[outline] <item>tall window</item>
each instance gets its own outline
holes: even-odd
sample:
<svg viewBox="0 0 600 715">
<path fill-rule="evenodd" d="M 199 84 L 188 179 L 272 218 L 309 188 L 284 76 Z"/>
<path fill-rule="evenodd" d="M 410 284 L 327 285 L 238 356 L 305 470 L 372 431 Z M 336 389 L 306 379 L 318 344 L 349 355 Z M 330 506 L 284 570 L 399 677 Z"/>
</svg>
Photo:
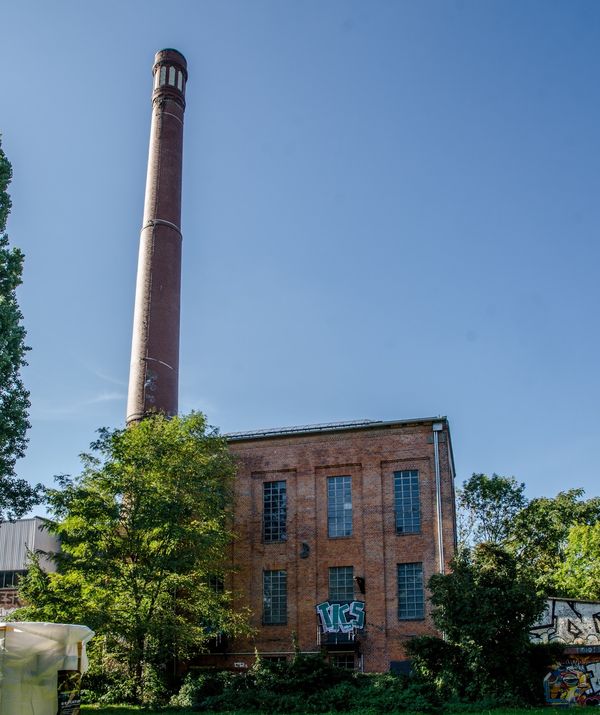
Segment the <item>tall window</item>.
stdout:
<svg viewBox="0 0 600 715">
<path fill-rule="evenodd" d="M 343 567 L 329 567 L 329 601 L 352 601 L 354 597 L 354 587 L 353 566 L 347 566 Z"/>
<path fill-rule="evenodd" d="M 351 476 L 340 476 L 338 477 L 329 477 L 327 486 L 328 490 L 328 537 L 340 537 L 352 535 L 352 501 Z"/>
<path fill-rule="evenodd" d="M 286 519 L 287 513 L 286 490 L 286 481 L 276 481 L 263 483 L 263 541 L 266 543 L 284 541 L 286 540 Z"/>
<path fill-rule="evenodd" d="M 287 621 L 287 572 L 284 570 L 263 571 L 263 624 L 285 624 Z"/>
<path fill-rule="evenodd" d="M 399 620 L 412 620 L 424 618 L 424 604 L 423 571 L 422 563 L 412 563 L 398 564 L 398 616 Z"/>
<path fill-rule="evenodd" d="M 216 594 L 221 595 L 224 593 L 224 581 L 221 575 L 216 575 L 212 574 L 207 576 L 207 584 L 211 591 Z"/>
<path fill-rule="evenodd" d="M 395 517 L 396 527 L 396 533 L 418 533 L 420 529 L 419 481 L 419 475 L 417 470 L 408 470 L 395 472 L 394 473 Z"/>
</svg>

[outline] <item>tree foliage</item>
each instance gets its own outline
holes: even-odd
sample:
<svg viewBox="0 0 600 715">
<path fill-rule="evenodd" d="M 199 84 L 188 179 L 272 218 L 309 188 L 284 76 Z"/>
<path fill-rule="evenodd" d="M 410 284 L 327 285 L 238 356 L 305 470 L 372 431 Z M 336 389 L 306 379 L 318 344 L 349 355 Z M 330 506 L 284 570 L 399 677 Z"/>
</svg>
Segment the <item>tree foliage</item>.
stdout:
<svg viewBox="0 0 600 715">
<path fill-rule="evenodd" d="M 27 605 L 16 614 L 19 619 L 54 620 L 86 623 L 105 639 L 105 646 L 124 661 L 132 684 L 131 699 L 143 699 L 144 670 L 153 665 L 163 669 L 172 659 L 190 657 L 216 634 L 244 630 L 244 614 L 233 614 L 228 605 L 230 595 L 214 588 L 210 580 L 224 576 L 226 548 L 230 542 L 231 483 L 236 468 L 223 439 L 207 427 L 204 415 L 195 412 L 186 417 L 153 416 L 124 430 L 102 431 L 90 454 L 82 455 L 83 473 L 77 478 L 60 477 L 57 488 L 48 491 L 48 501 L 55 520 L 53 531 L 60 536 L 62 544 L 57 573 L 45 574 L 34 564 L 21 583 L 20 595 Z"/>
<path fill-rule="evenodd" d="M 582 524 L 571 527 L 564 552 L 564 558 L 559 564 L 555 574 L 555 584 L 558 592 L 570 598 L 593 600 L 600 600 L 600 521 L 592 525 Z"/>
<path fill-rule="evenodd" d="M 467 549 L 460 550 L 454 558 L 450 574 L 434 574 L 429 582 L 434 623 L 444 635 L 444 640 L 433 638 L 415 639 L 410 646 L 418 671 L 441 689 L 446 698 L 453 694 L 473 700 L 488 698 L 527 700 L 527 693 L 522 691 L 529 686 L 524 674 L 529 666 L 531 649 L 528 633 L 531 626 L 544 609 L 544 599 L 536 595 L 533 583 L 519 576 L 515 559 L 500 546 L 487 542 L 478 545 L 471 551 Z"/>
<path fill-rule="evenodd" d="M 25 345 L 26 332 L 21 323 L 22 319 L 16 296 L 16 290 L 22 281 L 23 253 L 17 248 L 11 248 L 6 233 L 6 223 L 11 207 L 11 201 L 7 192 L 12 176 L 12 169 L 2 149 L 0 141 L 0 521 L 5 518 L 13 519 L 22 516 L 37 500 L 38 489 L 29 485 L 25 480 L 17 479 L 15 473 L 15 462 L 24 455 L 27 442 L 26 433 L 30 425 L 28 420 L 29 394 L 25 388 L 20 375 L 21 368 L 26 364 L 25 357 L 28 349 Z"/>
<path fill-rule="evenodd" d="M 542 497 L 531 500 L 513 519 L 508 542 L 508 548 L 516 557 L 521 571 L 534 581 L 540 594 L 576 597 L 576 593 L 567 585 L 562 583 L 559 568 L 565 559 L 570 530 L 576 526 L 592 526 L 600 521 L 600 497 L 583 500 L 584 489 L 573 489 L 560 493 L 554 498 Z"/>
<path fill-rule="evenodd" d="M 462 515 L 462 541 L 489 542 L 504 545 L 510 532 L 513 519 L 528 503 L 524 495 L 525 483 L 519 483 L 512 477 L 505 477 L 494 474 L 490 477 L 485 474 L 474 473 L 464 484 L 458 495 L 458 505 Z"/>
</svg>

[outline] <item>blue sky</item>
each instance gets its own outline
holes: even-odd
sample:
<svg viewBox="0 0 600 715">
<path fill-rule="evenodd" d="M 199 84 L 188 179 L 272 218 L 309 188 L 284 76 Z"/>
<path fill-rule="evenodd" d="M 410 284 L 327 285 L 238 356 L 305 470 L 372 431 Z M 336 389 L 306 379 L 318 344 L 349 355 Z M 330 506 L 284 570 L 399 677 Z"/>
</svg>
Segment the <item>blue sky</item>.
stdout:
<svg viewBox="0 0 600 715">
<path fill-rule="evenodd" d="M 0 121 L 4 149 L 14 168 L 9 236 L 27 255 L 20 301 L 32 349 L 25 377 L 32 399 L 30 445 L 18 475 L 50 484 L 53 474 L 78 472 L 78 459 L 100 426 L 120 426 L 124 422 L 138 241 L 142 212 L 150 116 L 151 68 L 155 50 L 174 46 L 186 55 L 189 68 L 185 135 L 183 213 L 184 254 L 180 390 L 180 410 L 201 409 L 224 431 L 365 418 L 388 420 L 447 414 L 451 423 L 459 483 L 475 471 L 513 475 L 526 483 L 529 496 L 552 495 L 571 486 L 583 486 L 588 496 L 600 494 L 597 467 L 600 338 L 597 319 L 600 210 L 600 5 L 593 1 L 402 1 L 272 0 L 45 2 L 6 3 L 2 11 L 4 69 Z"/>
</svg>

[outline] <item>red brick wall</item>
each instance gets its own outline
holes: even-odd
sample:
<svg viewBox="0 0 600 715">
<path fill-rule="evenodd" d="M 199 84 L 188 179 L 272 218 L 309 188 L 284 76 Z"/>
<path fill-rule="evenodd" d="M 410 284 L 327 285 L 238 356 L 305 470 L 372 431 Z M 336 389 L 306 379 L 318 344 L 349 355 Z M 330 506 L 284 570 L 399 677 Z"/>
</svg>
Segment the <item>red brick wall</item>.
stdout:
<svg viewBox="0 0 600 715">
<path fill-rule="evenodd" d="M 357 638 L 365 672 L 389 670 L 390 661 L 404 659 L 403 643 L 410 636 L 435 633 L 426 604 L 426 618 L 421 621 L 398 621 L 397 608 L 397 563 L 423 562 L 424 582 L 438 569 L 435 474 L 432 421 L 339 431 L 232 441 L 229 448 L 240 459 L 235 494 L 235 542 L 231 550 L 235 571 L 228 586 L 236 593 L 235 607 L 249 606 L 253 612 L 252 623 L 257 636 L 229 644 L 228 655 L 203 659 L 207 663 L 232 666 L 236 661 L 251 664 L 255 647 L 261 654 L 290 654 L 292 631 L 297 634 L 301 651 L 318 651 L 316 605 L 328 598 L 328 568 L 334 566 L 354 566 L 354 575 L 365 578 L 365 595 L 355 588 L 355 599 L 365 601 L 366 626 Z M 395 531 L 393 471 L 419 469 L 421 533 L 397 535 Z M 352 476 L 353 532 L 351 537 L 327 538 L 327 476 Z M 262 483 L 277 480 L 287 480 L 287 540 L 282 543 L 262 543 Z M 287 625 L 262 625 L 262 570 L 287 570 L 288 614 Z M 455 530 L 454 517 L 454 493 L 450 470 L 448 424 L 442 422 L 444 428 L 440 435 L 440 455 L 444 552 L 446 564 L 453 555 Z M 310 546 L 309 558 L 300 559 L 302 541 Z"/>
</svg>

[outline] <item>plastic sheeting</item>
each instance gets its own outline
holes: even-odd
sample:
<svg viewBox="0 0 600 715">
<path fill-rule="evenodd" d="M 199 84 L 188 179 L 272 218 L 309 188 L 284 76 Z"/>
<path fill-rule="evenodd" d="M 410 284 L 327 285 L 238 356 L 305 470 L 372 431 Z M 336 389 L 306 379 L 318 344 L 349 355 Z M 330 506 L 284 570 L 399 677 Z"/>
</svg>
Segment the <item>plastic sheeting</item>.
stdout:
<svg viewBox="0 0 600 715">
<path fill-rule="evenodd" d="M 87 626 L 78 625 L 26 622 L 0 623 L 0 715 L 55 715 L 59 713 L 79 713 L 78 697 L 68 694 L 76 692 L 78 683 L 78 674 L 87 671 L 86 644 L 94 634 Z M 59 712 L 59 684 L 61 688 L 61 700 Z"/>
</svg>

